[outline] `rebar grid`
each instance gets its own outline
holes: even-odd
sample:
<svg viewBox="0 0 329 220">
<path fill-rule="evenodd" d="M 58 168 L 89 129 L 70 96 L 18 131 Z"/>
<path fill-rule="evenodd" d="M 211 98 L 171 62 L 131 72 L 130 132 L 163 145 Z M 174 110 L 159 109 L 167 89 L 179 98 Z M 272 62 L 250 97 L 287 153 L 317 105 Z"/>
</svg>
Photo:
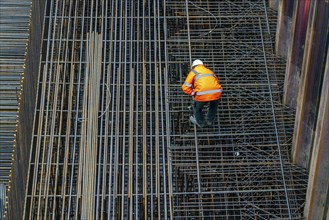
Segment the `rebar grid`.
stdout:
<svg viewBox="0 0 329 220">
<path fill-rule="evenodd" d="M 294 118 L 293 112 L 281 105 L 281 101 L 284 72 L 284 65 L 273 53 L 272 31 L 275 26 L 273 12 L 267 12 L 265 1 L 166 1 L 168 14 L 177 16 L 169 16 L 168 28 L 169 84 L 169 102 L 172 110 L 171 139 L 170 157 L 171 183 L 173 198 L 173 218 L 256 219 L 300 219 L 302 215 L 301 210 L 307 179 L 305 174 L 289 164 L 289 156 Z M 214 126 L 194 129 L 187 118 L 191 113 L 188 107 L 192 105 L 191 97 L 177 96 L 185 79 L 192 59 L 202 59 L 219 77 L 224 90 L 218 111 L 218 116 Z"/>
<path fill-rule="evenodd" d="M 163 31 L 163 17 L 159 16 L 162 4 L 155 1 L 100 1 L 48 0 L 46 8 L 46 17 L 43 48 L 45 52 L 42 56 L 34 132 L 24 215 L 25 219 L 115 219 L 168 218 L 169 203 L 166 155 L 168 134 L 167 115 L 165 109 L 165 70 Z"/>
<path fill-rule="evenodd" d="M 192 218 L 239 219 L 298 218 L 304 198 L 306 182 L 305 172 L 287 162 L 294 120 L 292 111 L 279 104 L 282 90 L 284 63 L 273 56 L 272 48 L 271 27 L 275 26 L 275 18 L 265 11 L 264 1 L 150 1 L 86 0 L 82 1 L 66 0 L 47 0 L 45 12 L 44 36 L 38 87 L 38 101 L 36 106 L 31 156 L 24 214 L 25 219 L 157 219 Z M 184 95 L 180 87 L 188 70 L 192 58 L 200 58 L 219 75 L 224 91 L 215 125 L 195 131 L 188 121 L 191 98 Z"/>
<path fill-rule="evenodd" d="M 22 82 L 24 74 L 24 66 L 26 54 L 26 47 L 28 42 L 29 32 L 30 0 L 18 0 L 14 2 L 10 0 L 2 0 L 0 4 L 0 185 L 2 182 L 7 188 L 11 170 L 13 151 L 15 147 L 15 136 L 17 131 L 18 113 L 20 102 Z"/>
</svg>

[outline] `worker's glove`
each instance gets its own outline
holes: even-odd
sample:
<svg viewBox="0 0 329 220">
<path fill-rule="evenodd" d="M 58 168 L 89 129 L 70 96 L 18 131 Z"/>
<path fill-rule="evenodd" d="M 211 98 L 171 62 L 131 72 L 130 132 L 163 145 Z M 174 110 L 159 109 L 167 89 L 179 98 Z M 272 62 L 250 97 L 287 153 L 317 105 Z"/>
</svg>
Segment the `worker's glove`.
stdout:
<svg viewBox="0 0 329 220">
<path fill-rule="evenodd" d="M 191 94 L 191 96 L 194 96 L 195 94 L 194 89 Z"/>
</svg>

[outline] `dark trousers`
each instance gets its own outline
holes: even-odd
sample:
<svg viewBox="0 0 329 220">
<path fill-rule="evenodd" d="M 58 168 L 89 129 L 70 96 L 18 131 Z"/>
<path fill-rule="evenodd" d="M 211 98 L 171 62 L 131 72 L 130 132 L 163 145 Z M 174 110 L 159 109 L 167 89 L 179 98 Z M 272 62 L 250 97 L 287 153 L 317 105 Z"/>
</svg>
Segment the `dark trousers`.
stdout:
<svg viewBox="0 0 329 220">
<path fill-rule="evenodd" d="M 203 109 L 205 105 L 209 103 L 209 107 L 207 115 L 207 121 L 212 122 L 215 118 L 217 111 L 219 100 L 214 100 L 216 101 L 203 102 L 199 102 L 195 101 L 194 103 L 193 112 L 195 117 L 197 121 L 200 125 L 204 125 L 205 121 L 203 113 Z"/>
</svg>

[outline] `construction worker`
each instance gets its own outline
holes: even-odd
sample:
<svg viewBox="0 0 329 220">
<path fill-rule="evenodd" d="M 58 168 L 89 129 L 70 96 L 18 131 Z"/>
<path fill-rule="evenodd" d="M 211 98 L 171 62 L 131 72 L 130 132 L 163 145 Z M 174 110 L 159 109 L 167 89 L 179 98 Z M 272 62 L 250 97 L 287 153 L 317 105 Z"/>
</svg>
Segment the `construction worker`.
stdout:
<svg viewBox="0 0 329 220">
<path fill-rule="evenodd" d="M 214 120 L 216 115 L 218 103 L 221 97 L 222 93 L 222 87 L 219 83 L 219 80 L 214 73 L 209 68 L 205 67 L 201 60 L 198 59 L 193 62 L 191 67 L 192 69 L 189 73 L 182 87 L 183 92 L 194 97 L 193 116 L 190 116 L 190 121 L 196 125 L 200 127 L 206 125 L 210 126 Z M 209 107 L 206 120 L 204 120 L 203 111 L 203 107 L 209 102 Z"/>
</svg>

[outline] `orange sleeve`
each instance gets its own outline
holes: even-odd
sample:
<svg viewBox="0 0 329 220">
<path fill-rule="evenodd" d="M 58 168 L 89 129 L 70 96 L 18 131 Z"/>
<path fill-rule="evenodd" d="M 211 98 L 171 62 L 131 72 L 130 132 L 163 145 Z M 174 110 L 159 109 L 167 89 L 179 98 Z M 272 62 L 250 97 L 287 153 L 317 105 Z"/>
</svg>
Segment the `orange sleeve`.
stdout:
<svg viewBox="0 0 329 220">
<path fill-rule="evenodd" d="M 215 73 L 214 76 L 217 80 L 218 83 L 220 83 L 219 77 L 215 76 L 217 75 Z"/>
<path fill-rule="evenodd" d="M 221 86 L 219 77 L 216 76 L 216 75 L 214 75 L 216 79 L 218 84 L 219 84 L 219 85 L 222 90 L 222 86 Z"/>
<path fill-rule="evenodd" d="M 193 86 L 195 75 L 191 70 L 188 75 L 185 81 L 182 86 L 182 89 L 185 94 L 190 95 L 194 95 L 194 86 Z"/>
</svg>

